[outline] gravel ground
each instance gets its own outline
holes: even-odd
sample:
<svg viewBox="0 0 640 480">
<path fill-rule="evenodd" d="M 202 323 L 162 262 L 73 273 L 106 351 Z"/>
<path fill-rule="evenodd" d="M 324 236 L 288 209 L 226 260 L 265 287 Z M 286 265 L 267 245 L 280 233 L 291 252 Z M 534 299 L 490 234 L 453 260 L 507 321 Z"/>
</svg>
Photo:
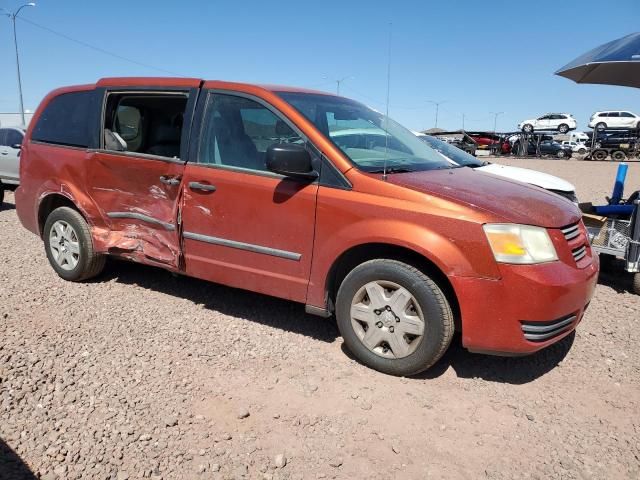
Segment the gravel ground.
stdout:
<svg viewBox="0 0 640 480">
<path fill-rule="evenodd" d="M 590 308 L 575 335 L 532 357 L 502 358 L 470 354 L 460 347 L 458 339 L 436 367 L 418 378 L 393 378 L 364 368 L 347 355 L 332 321 L 305 315 L 302 306 L 122 262 L 112 262 L 100 279 L 84 284 L 67 283 L 57 277 L 47 263 L 40 241 L 18 224 L 11 193 L 0 214 L 3 250 L 0 282 L 0 478 L 123 479 L 241 478 L 262 479 L 370 478 L 505 479 L 524 478 L 593 479 L 640 478 L 640 328 L 640 297 L 630 294 L 625 280 L 613 272 L 603 275 Z M 600 200 L 611 190 L 615 164 L 568 161 L 510 159 L 500 161 L 556 173 L 575 183 L 581 200 Z M 631 165 L 630 182 L 640 186 L 640 164 Z"/>
</svg>

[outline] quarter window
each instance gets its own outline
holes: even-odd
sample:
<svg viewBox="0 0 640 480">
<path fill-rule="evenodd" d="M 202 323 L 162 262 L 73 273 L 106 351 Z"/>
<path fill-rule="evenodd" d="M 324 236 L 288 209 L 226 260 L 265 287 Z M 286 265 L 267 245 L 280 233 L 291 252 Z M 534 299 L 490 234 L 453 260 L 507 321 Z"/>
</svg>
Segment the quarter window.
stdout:
<svg viewBox="0 0 640 480">
<path fill-rule="evenodd" d="M 269 109 L 257 102 L 244 97 L 221 94 L 212 94 L 208 100 L 199 155 L 199 163 L 221 165 L 260 171 L 266 171 L 266 151 L 270 146 L 280 143 L 304 143 L 303 139 L 283 120 Z"/>
<path fill-rule="evenodd" d="M 59 95 L 51 100 L 38 119 L 31 136 L 33 140 L 60 145 L 88 148 L 90 142 L 90 130 L 93 124 L 92 120 L 94 91 L 80 91 Z"/>
<path fill-rule="evenodd" d="M 634 118 L 634 115 L 629 112 L 620 112 L 620 116 L 622 117 L 629 118 Z"/>
</svg>

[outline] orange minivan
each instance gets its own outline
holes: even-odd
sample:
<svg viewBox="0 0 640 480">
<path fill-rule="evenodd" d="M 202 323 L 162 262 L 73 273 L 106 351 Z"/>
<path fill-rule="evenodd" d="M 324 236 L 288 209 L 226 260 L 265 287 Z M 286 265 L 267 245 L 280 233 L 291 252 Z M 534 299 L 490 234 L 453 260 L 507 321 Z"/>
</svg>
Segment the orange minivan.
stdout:
<svg viewBox="0 0 640 480">
<path fill-rule="evenodd" d="M 23 140 L 16 206 L 22 225 L 42 238 L 48 260 L 60 277 L 77 282 L 99 275 L 108 256 L 120 257 L 206 280 L 305 303 L 307 312 L 326 317 L 334 315 L 346 346 L 364 365 L 395 375 L 413 375 L 433 365 L 448 348 L 455 330 L 460 332 L 463 345 L 471 351 L 513 355 L 535 352 L 569 335 L 581 319 L 594 291 L 600 266 L 592 252 L 577 208 L 569 201 L 542 189 L 451 164 L 408 130 L 378 112 L 347 98 L 309 90 L 183 78 L 106 78 L 94 84 L 58 89 L 47 96 L 38 108 Z"/>
</svg>

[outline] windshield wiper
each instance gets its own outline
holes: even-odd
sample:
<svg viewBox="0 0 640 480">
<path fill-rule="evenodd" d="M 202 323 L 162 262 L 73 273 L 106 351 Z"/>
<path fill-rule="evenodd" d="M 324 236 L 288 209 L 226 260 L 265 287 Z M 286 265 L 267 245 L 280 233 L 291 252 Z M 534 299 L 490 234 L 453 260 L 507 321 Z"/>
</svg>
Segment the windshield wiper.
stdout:
<svg viewBox="0 0 640 480">
<path fill-rule="evenodd" d="M 384 173 L 386 172 L 387 174 L 392 173 L 405 173 L 414 172 L 415 170 L 407 168 L 408 167 L 387 167 L 386 170 L 383 168 L 368 171 L 368 173 Z"/>
</svg>

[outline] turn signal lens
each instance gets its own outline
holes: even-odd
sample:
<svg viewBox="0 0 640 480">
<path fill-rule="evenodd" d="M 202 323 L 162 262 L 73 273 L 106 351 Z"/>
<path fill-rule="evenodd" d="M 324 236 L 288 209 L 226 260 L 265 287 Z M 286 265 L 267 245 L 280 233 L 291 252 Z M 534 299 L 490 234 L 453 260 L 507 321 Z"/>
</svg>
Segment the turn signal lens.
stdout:
<svg viewBox="0 0 640 480">
<path fill-rule="evenodd" d="M 533 264 L 554 261 L 558 259 L 556 251 L 546 229 L 527 225 L 507 224 L 485 224 L 483 227 L 496 261 L 503 263 L 520 264 Z"/>
</svg>

